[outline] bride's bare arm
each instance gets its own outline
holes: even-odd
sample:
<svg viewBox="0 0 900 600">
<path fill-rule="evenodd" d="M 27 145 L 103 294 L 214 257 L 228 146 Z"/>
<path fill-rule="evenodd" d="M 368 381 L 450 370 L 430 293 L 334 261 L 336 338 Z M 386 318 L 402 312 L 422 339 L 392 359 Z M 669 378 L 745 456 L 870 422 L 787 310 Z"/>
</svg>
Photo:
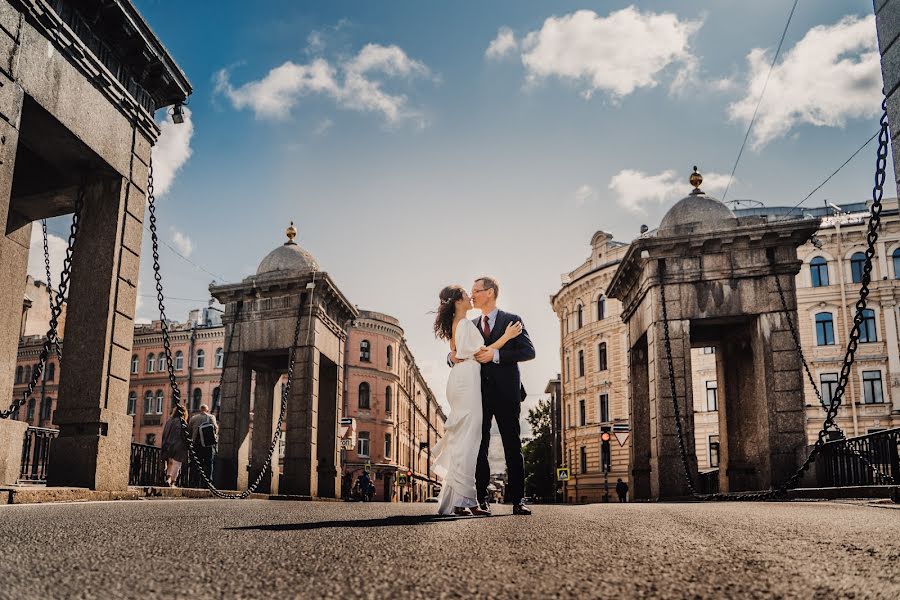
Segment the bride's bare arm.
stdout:
<svg viewBox="0 0 900 600">
<path fill-rule="evenodd" d="M 503 335 L 496 341 L 487 347 L 488 349 L 498 350 L 502 348 L 508 341 L 517 337 L 522 333 L 523 327 L 522 322 L 515 322 L 508 325 Z"/>
</svg>

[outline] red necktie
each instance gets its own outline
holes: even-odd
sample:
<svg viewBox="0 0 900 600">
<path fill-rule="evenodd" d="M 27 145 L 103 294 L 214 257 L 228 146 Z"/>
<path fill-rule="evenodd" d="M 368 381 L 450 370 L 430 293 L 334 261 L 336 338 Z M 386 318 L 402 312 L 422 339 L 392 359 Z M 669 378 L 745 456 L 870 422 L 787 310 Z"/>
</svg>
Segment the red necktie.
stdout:
<svg viewBox="0 0 900 600">
<path fill-rule="evenodd" d="M 483 331 L 485 338 L 489 337 L 491 333 L 491 330 L 489 322 L 489 316 L 485 315 L 484 317 L 483 315 Z"/>
</svg>

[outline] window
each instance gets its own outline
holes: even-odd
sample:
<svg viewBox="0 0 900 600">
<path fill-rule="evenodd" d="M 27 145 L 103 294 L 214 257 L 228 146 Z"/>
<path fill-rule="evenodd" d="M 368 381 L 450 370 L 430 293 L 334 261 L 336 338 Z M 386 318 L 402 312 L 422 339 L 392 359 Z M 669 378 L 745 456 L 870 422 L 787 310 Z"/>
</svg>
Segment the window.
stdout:
<svg viewBox="0 0 900 600">
<path fill-rule="evenodd" d="M 900 279 L 900 247 L 894 250 L 892 255 L 892 259 L 894 271 L 894 279 Z"/>
<path fill-rule="evenodd" d="M 199 349 L 196 354 L 196 368 L 201 369 L 205 368 L 205 352 L 203 349 Z"/>
<path fill-rule="evenodd" d="M 566 378 L 570 380 L 570 358 L 566 356 Z"/>
<path fill-rule="evenodd" d="M 25 366 L 24 377 L 24 383 L 30 383 L 30 382 L 32 375 L 32 369 L 30 365 Z"/>
<path fill-rule="evenodd" d="M 223 348 L 217 348 L 215 352 L 215 368 L 219 369 L 223 368 L 224 358 L 224 352 Z"/>
<path fill-rule="evenodd" d="M 23 382 L 23 376 L 24 370 L 22 366 L 18 366 L 16 369 L 15 376 L 15 384 L 19 384 Z"/>
<path fill-rule="evenodd" d="M 392 410 L 392 388 L 388 385 L 385 390 L 385 412 L 389 414 Z"/>
<path fill-rule="evenodd" d="M 47 369 L 47 374 L 46 381 L 55 381 L 55 376 L 56 364 L 54 363 L 49 363 Z"/>
<path fill-rule="evenodd" d="M 20 406 L 16 405 L 13 409 L 11 416 L 12 421 L 13 420 L 19 420 L 20 418 Z"/>
<path fill-rule="evenodd" d="M 136 412 L 136 408 L 137 396 L 136 392 L 132 391 L 128 395 L 127 414 L 130 415 L 134 415 Z"/>
<path fill-rule="evenodd" d="M 392 443 L 392 437 L 390 433 L 384 433 L 384 458 L 389 461 L 391 457 Z"/>
<path fill-rule="evenodd" d="M 820 376 L 820 391 L 822 398 L 822 402 L 824 406 L 829 406 L 833 403 L 834 394 L 836 390 L 838 382 L 838 373 L 822 373 Z"/>
<path fill-rule="evenodd" d="M 703 347 L 703 354 L 706 355 L 712 355 L 716 353 L 716 348 L 713 346 L 706 346 L 708 347 Z"/>
<path fill-rule="evenodd" d="M 202 392 L 200 388 L 194 388 L 192 396 L 192 411 L 196 412 L 200 410 L 200 406 L 202 399 Z"/>
<path fill-rule="evenodd" d="M 358 407 L 361 409 L 370 409 L 370 387 L 367 382 L 363 382 L 359 384 L 358 393 Z"/>
<path fill-rule="evenodd" d="M 819 256 L 812 259 L 810 263 L 810 268 L 812 287 L 823 287 L 829 285 L 829 280 L 827 262 L 825 258 Z"/>
<path fill-rule="evenodd" d="M 606 315 L 605 304 L 605 297 L 602 296 L 597 299 L 597 306 L 598 320 L 604 320 Z"/>
<path fill-rule="evenodd" d="M 393 347 L 390 345 L 388 345 L 386 351 L 386 364 L 388 368 L 392 368 L 393 358 Z"/>
<path fill-rule="evenodd" d="M 825 312 L 815 314 L 817 346 L 834 345 L 835 341 L 833 327 L 833 318 L 831 313 Z"/>
<path fill-rule="evenodd" d="M 608 394 L 600 394 L 599 398 L 600 414 L 600 422 L 610 422 L 609 407 L 609 398 Z"/>
<path fill-rule="evenodd" d="M 607 351 L 607 344 L 604 342 L 598 345 L 598 370 L 603 371 L 607 370 L 608 366 Z"/>
<path fill-rule="evenodd" d="M 155 354 L 152 353 L 147 355 L 146 360 L 146 373 L 150 373 L 154 372 L 156 363 Z"/>
<path fill-rule="evenodd" d="M 578 329 L 583 328 L 583 306 L 579 304 L 576 308 L 576 325 Z"/>
<path fill-rule="evenodd" d="M 358 436 L 357 445 L 357 454 L 360 456 L 368 457 L 370 450 L 370 436 L 369 432 L 359 432 Z"/>
<path fill-rule="evenodd" d="M 41 408 L 40 419 L 42 421 L 49 420 L 51 416 L 52 408 L 52 401 L 50 397 L 45 397 L 42 402 Z"/>
<path fill-rule="evenodd" d="M 131 374 L 136 374 L 138 373 L 139 365 L 139 359 L 137 355 L 133 355 L 131 361 Z"/>
<path fill-rule="evenodd" d="M 853 283 L 862 283 L 863 267 L 865 263 L 865 255 L 861 251 L 856 253 L 851 256 L 851 274 Z"/>
<path fill-rule="evenodd" d="M 148 390 L 145 394 L 144 401 L 144 414 L 147 415 L 153 414 L 153 392 Z"/>
<path fill-rule="evenodd" d="M 585 400 L 581 399 L 583 400 L 579 400 L 579 426 L 586 426 L 586 411 Z"/>
<path fill-rule="evenodd" d="M 370 358 L 371 346 L 369 340 L 362 340 L 360 343 L 360 361 L 366 362 L 370 362 Z"/>
<path fill-rule="evenodd" d="M 863 371 L 864 403 L 869 404 L 882 403 L 884 402 L 881 371 Z"/>
<path fill-rule="evenodd" d="M 184 366 L 184 356 L 182 351 L 177 351 L 175 357 L 175 370 L 183 370 Z"/>
<path fill-rule="evenodd" d="M 161 352 L 158 356 L 158 364 L 157 371 L 161 373 L 166 371 L 167 367 L 165 359 L 165 354 Z"/>
<path fill-rule="evenodd" d="M 872 309 L 866 309 L 862 311 L 862 321 L 860 325 L 859 336 L 859 343 L 878 342 L 877 336 L 875 314 Z"/>
<path fill-rule="evenodd" d="M 582 378 L 585 374 L 584 353 L 583 350 L 578 350 L 578 376 Z"/>
<path fill-rule="evenodd" d="M 162 390 L 157 390 L 156 395 L 156 400 L 155 413 L 160 416 L 163 412 L 164 400 L 164 394 Z"/>
<path fill-rule="evenodd" d="M 580 473 L 587 473 L 587 456 L 586 449 L 583 445 L 580 449 Z"/>
<path fill-rule="evenodd" d="M 707 411 L 718 411 L 717 396 L 717 381 L 705 381 L 706 395 Z"/>
<path fill-rule="evenodd" d="M 720 446 L 719 441 L 719 435 L 709 436 L 709 461 L 710 467 L 719 467 L 719 450 Z"/>
<path fill-rule="evenodd" d="M 28 402 L 27 406 L 26 419 L 27 422 L 30 423 L 34 420 L 35 412 L 35 399 L 31 398 Z"/>
<path fill-rule="evenodd" d="M 148 445 L 155 445 L 156 439 L 156 434 L 154 433 L 148 433 L 145 437 L 145 443 Z"/>
<path fill-rule="evenodd" d="M 212 403 L 211 412 L 217 415 L 219 414 L 221 406 L 220 393 L 220 387 L 214 387 L 212 394 Z"/>
</svg>

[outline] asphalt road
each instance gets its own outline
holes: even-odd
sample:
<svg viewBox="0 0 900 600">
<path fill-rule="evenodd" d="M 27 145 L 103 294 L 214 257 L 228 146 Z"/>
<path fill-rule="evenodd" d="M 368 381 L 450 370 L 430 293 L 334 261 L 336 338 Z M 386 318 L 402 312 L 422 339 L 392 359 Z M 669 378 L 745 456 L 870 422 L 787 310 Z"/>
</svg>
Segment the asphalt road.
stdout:
<svg viewBox="0 0 900 600">
<path fill-rule="evenodd" d="M 490 518 L 433 518 L 434 505 L 360 504 L 309 502 L 190 500 L 150 500 L 142 501 L 0 506 L 0 598 L 379 598 L 628 598 L 632 597 L 713 598 L 900 598 L 900 509 L 839 503 L 618 504 L 577 506 L 535 506 L 532 517 L 512 516 L 509 507 L 500 506 Z"/>
</svg>

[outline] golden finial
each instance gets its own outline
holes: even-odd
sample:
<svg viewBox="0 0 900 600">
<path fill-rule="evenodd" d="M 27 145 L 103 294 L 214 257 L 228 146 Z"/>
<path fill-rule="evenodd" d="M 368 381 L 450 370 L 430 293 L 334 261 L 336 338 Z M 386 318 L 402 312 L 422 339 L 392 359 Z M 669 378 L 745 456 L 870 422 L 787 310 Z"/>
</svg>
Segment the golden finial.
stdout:
<svg viewBox="0 0 900 600">
<path fill-rule="evenodd" d="M 290 226 L 286 229 L 285 233 L 288 238 L 288 242 L 286 242 L 286 245 L 290 245 L 295 244 L 294 239 L 297 234 L 297 230 L 294 226 L 293 221 L 291 221 Z"/>
<path fill-rule="evenodd" d="M 699 172 L 697 166 L 693 166 L 693 172 L 690 176 L 689 180 L 690 184 L 695 188 L 692 193 L 697 194 L 702 193 L 699 187 L 702 183 L 703 179 L 702 175 Z"/>
</svg>

